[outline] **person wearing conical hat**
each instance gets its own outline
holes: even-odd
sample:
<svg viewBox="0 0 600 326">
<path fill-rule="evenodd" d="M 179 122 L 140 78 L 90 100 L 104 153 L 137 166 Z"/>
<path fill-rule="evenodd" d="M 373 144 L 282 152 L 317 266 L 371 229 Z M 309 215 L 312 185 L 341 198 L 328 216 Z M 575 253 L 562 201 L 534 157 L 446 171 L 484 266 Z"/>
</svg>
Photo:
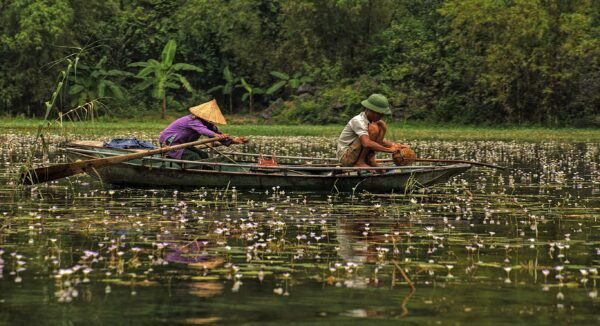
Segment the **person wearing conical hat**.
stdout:
<svg viewBox="0 0 600 326">
<path fill-rule="evenodd" d="M 373 94 L 365 100 L 361 102 L 364 111 L 352 118 L 346 125 L 338 138 L 336 156 L 342 166 L 349 167 L 375 167 L 379 164 L 375 161 L 375 156 L 376 152 L 382 152 L 393 153 L 407 147 L 407 146 L 391 142 L 384 139 L 388 127 L 382 119 L 382 115 L 391 115 L 391 111 L 388 100 L 384 95 L 378 94 Z"/>
<path fill-rule="evenodd" d="M 186 143 L 198 140 L 202 135 L 211 138 L 223 134 L 217 127 L 217 124 L 223 125 L 226 124 L 226 120 L 214 99 L 210 101 L 190 108 L 189 110 L 191 114 L 182 117 L 174 121 L 161 132 L 159 139 L 161 146 L 169 146 Z M 207 154 L 199 150 L 192 148 L 186 148 L 167 152 L 168 158 L 187 160 L 197 160 L 207 158 Z M 247 142 L 247 138 L 241 137 L 231 138 L 227 137 L 219 141 L 228 147 L 231 144 L 242 144 Z"/>
</svg>

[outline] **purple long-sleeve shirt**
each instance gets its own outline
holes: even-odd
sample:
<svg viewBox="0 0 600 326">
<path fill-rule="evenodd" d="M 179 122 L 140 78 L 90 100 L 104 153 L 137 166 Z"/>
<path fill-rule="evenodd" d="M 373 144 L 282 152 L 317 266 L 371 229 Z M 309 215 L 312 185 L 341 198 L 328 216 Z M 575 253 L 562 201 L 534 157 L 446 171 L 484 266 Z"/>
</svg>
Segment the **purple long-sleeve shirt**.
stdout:
<svg viewBox="0 0 600 326">
<path fill-rule="evenodd" d="M 178 119 L 173 122 L 162 131 L 159 138 L 160 143 L 168 146 L 186 143 L 198 140 L 203 135 L 211 138 L 218 134 L 223 134 L 214 124 L 189 114 Z M 181 159 L 184 149 L 180 149 L 168 152 L 169 157 L 177 159 Z M 222 144 L 229 146 L 232 142 L 231 138 L 226 138 L 220 141 Z"/>
</svg>

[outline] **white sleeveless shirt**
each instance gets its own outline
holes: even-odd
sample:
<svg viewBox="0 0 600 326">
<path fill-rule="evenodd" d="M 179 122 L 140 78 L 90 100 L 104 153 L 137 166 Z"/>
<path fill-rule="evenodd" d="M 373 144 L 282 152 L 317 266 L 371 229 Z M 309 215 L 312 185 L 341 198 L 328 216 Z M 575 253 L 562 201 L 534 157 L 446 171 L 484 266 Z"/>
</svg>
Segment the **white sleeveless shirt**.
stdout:
<svg viewBox="0 0 600 326">
<path fill-rule="evenodd" d="M 338 160 L 343 156 L 344 152 L 348 149 L 350 144 L 356 139 L 363 135 L 368 135 L 368 129 L 369 121 L 364 111 L 359 114 L 353 117 L 347 124 L 342 131 L 338 139 L 337 143 L 337 147 L 336 156 Z"/>
</svg>

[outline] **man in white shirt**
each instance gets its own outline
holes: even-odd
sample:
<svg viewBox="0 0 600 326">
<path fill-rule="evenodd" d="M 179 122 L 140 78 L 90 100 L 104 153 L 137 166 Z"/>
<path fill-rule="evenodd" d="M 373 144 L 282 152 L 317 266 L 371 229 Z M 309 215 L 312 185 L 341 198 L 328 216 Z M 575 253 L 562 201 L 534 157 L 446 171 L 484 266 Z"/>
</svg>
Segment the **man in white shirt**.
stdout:
<svg viewBox="0 0 600 326">
<path fill-rule="evenodd" d="M 342 166 L 371 167 L 379 166 L 375 160 L 375 152 L 384 152 L 393 153 L 407 146 L 400 144 L 393 143 L 383 139 L 387 130 L 387 126 L 381 118 L 383 114 L 391 115 L 391 111 L 388 100 L 384 95 L 378 94 L 372 94 L 369 98 L 361 102 L 365 110 L 351 119 L 341 133 L 338 139 L 336 156 Z"/>
</svg>

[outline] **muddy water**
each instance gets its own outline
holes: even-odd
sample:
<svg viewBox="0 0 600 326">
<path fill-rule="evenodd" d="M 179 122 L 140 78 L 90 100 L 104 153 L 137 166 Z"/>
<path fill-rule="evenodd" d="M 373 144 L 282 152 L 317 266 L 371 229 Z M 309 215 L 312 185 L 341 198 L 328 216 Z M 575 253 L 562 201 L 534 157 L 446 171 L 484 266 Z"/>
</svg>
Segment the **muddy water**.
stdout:
<svg viewBox="0 0 600 326">
<path fill-rule="evenodd" d="M 421 157 L 468 159 L 508 166 L 510 170 L 474 169 L 444 184 L 403 195 L 387 194 L 308 193 L 277 189 L 243 190 L 232 188 L 206 189 L 200 186 L 194 190 L 113 188 L 85 175 L 27 188 L 14 187 L 13 176 L 32 148 L 29 136 L 6 134 L 0 136 L 0 324 L 141 323 L 177 324 L 358 323 L 462 324 L 482 322 L 493 324 L 513 323 L 526 324 L 557 323 L 596 324 L 600 321 L 598 291 L 600 260 L 600 145 L 596 143 L 545 143 L 416 141 L 409 143 Z M 333 152 L 334 140 L 325 138 L 255 138 L 246 150 L 282 155 L 329 156 Z M 60 154 L 45 159 L 54 162 L 65 160 Z M 51 151 L 63 140 L 52 139 Z"/>
</svg>

